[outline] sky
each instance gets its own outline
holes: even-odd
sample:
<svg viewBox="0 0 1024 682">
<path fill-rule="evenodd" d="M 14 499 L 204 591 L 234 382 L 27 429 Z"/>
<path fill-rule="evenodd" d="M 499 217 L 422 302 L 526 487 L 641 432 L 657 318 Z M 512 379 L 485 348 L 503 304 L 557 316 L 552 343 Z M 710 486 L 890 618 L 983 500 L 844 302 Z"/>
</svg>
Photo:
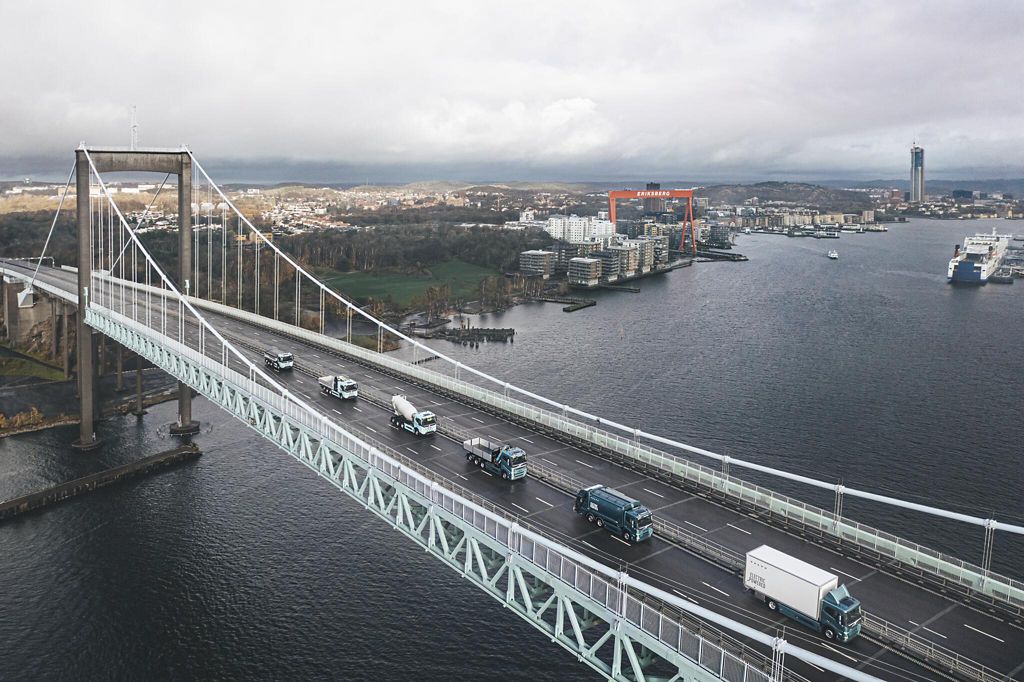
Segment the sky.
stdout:
<svg viewBox="0 0 1024 682">
<path fill-rule="evenodd" d="M 936 179 L 1024 177 L 1024 2 L 856 2 L 656 2 L 304 2 L 6 2 L 0 3 L 0 177 L 66 176 L 76 145 L 128 145 L 132 104 L 137 107 L 140 146 L 189 146 L 220 180 L 407 181 L 420 179 L 601 181 L 625 178 L 731 180 L 843 178 L 900 178 L 909 175 L 909 147 L 916 139 L 926 150 L 926 173 Z"/>
</svg>

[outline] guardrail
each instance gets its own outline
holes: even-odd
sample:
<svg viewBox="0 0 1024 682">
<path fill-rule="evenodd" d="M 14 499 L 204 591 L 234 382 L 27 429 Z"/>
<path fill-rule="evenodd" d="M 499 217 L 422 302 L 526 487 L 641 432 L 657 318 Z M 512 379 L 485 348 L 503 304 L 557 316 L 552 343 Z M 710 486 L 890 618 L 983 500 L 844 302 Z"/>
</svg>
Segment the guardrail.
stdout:
<svg viewBox="0 0 1024 682">
<path fill-rule="evenodd" d="M 629 440 L 599 428 L 445 374 L 283 322 L 202 299 L 186 297 L 193 306 L 252 323 L 349 357 L 372 367 L 494 412 L 503 417 L 603 454 L 622 464 L 636 468 L 658 471 L 743 506 L 765 513 L 770 521 L 780 521 L 854 547 L 869 557 L 896 562 L 901 569 L 946 586 L 955 587 L 984 604 L 998 607 L 1018 616 L 1024 615 L 1024 583 L 983 569 L 975 565 L 889 533 L 842 517 L 815 506 L 674 455 L 666 453 L 638 440 Z M 136 283 L 118 281 L 132 288 L 161 290 Z"/>
</svg>

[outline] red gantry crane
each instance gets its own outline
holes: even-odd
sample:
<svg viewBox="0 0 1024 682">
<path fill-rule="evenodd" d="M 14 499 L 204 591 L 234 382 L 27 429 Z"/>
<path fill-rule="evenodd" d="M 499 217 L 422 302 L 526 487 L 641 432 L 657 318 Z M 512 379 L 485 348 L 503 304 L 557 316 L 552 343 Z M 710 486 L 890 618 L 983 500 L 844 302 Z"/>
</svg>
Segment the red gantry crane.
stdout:
<svg viewBox="0 0 1024 682">
<path fill-rule="evenodd" d="M 616 200 L 622 198 L 639 198 L 643 199 L 658 198 L 683 198 L 687 199 L 685 212 L 683 220 L 684 232 L 689 227 L 691 238 L 691 251 L 696 256 L 696 242 L 692 208 L 693 190 L 671 189 L 652 189 L 648 190 L 614 190 L 608 192 L 609 220 L 614 224 L 616 220 Z M 679 249 L 682 250 L 682 242 Z"/>
</svg>

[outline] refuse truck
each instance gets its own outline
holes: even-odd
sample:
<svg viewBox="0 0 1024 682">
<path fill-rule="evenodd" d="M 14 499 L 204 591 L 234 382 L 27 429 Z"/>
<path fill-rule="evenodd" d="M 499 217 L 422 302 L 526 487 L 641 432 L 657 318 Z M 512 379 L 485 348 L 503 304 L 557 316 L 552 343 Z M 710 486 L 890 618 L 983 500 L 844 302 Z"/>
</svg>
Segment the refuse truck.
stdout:
<svg viewBox="0 0 1024 682">
<path fill-rule="evenodd" d="M 648 508 L 636 500 L 603 485 L 595 485 L 579 490 L 574 503 L 574 511 L 586 517 L 589 522 L 605 528 L 610 532 L 621 537 L 627 541 L 640 541 L 650 538 L 653 533 L 653 515 Z"/>
<path fill-rule="evenodd" d="M 827 639 L 845 643 L 857 637 L 861 631 L 862 617 L 860 602 L 849 593 L 845 585 L 839 585 L 837 576 L 767 545 L 763 545 L 746 553 L 746 559 L 743 582 L 745 588 L 767 604 L 769 609 L 779 612 L 811 629 L 823 634 Z"/>
<path fill-rule="evenodd" d="M 355 399 L 358 395 L 358 386 L 357 382 L 343 375 L 328 375 L 330 376 L 319 377 L 318 382 L 320 386 L 322 393 L 343 399 Z"/>
<path fill-rule="evenodd" d="M 403 395 L 394 395 L 391 402 L 393 410 L 393 414 L 391 418 L 391 424 L 397 428 L 403 429 L 419 436 L 431 435 L 437 431 L 436 416 L 431 411 L 417 411 L 414 405 Z"/>
<path fill-rule="evenodd" d="M 498 475 L 507 480 L 514 480 L 525 478 L 527 474 L 527 456 L 524 450 L 516 446 L 492 442 L 482 438 L 473 438 L 464 440 L 463 444 L 467 459 L 490 473 Z"/>
</svg>

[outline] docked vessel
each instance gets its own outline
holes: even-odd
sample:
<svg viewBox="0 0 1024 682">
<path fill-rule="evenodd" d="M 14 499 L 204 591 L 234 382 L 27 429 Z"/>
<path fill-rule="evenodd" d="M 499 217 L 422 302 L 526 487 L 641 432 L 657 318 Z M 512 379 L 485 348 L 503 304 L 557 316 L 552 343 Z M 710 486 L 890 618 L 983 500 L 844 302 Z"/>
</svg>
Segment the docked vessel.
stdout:
<svg viewBox="0 0 1024 682">
<path fill-rule="evenodd" d="M 833 249 L 829 251 L 827 255 L 829 259 L 836 260 L 838 260 L 839 256 L 837 251 Z"/>
<path fill-rule="evenodd" d="M 965 238 L 963 249 L 958 244 L 955 248 L 953 257 L 949 262 L 947 273 L 948 282 L 984 284 L 999 270 L 1010 241 L 1010 235 L 998 235 L 994 229 L 991 235 L 979 234 Z"/>
</svg>

